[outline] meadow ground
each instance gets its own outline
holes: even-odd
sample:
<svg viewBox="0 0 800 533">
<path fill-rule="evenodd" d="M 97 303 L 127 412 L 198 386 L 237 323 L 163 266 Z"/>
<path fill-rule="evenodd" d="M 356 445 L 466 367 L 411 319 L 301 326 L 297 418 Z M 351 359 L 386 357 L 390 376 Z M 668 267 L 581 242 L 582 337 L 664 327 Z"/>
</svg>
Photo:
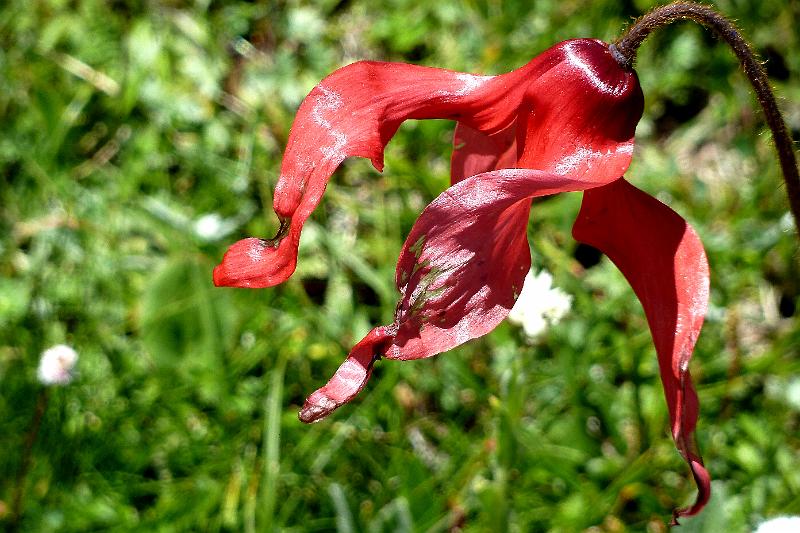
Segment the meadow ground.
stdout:
<svg viewBox="0 0 800 533">
<path fill-rule="evenodd" d="M 609 260 L 577 246 L 570 235 L 581 194 L 565 194 L 535 202 L 529 227 L 534 265 L 553 274 L 554 284 L 573 297 L 570 311 L 532 343 L 512 324 L 429 361 L 380 363 L 361 397 L 318 425 L 302 425 L 296 414 L 306 395 L 326 381 L 352 345 L 374 324 L 390 322 L 395 305 L 394 270 L 400 246 L 420 211 L 447 186 L 453 124 L 446 121 L 407 122 L 388 147 L 383 175 L 363 160 L 348 160 L 337 173 L 303 235 L 298 272 L 277 288 L 251 291 L 213 288 L 210 272 L 229 244 L 246 235 L 273 235 L 272 192 L 293 114 L 305 94 L 331 70 L 358 59 L 395 60 L 489 74 L 510 71 L 558 41 L 576 37 L 614 38 L 653 2 L 597 0 L 418 2 L 408 0 L 235 2 L 6 0 L 0 14 L 0 525 L 25 531 L 583 531 L 664 531 L 672 509 L 694 499 L 694 484 L 671 439 L 655 353 L 643 313 L 627 283 Z M 800 254 L 770 137 L 745 80 L 728 50 L 698 26 L 681 23 L 657 33 L 643 45 L 637 67 L 647 102 L 628 179 L 676 209 L 694 225 L 706 246 L 712 271 L 710 312 L 691 365 L 702 408 L 696 436 L 714 481 L 710 507 L 681 531 L 748 531 L 767 516 L 800 513 Z M 800 133 L 800 8 L 796 2 L 725 0 L 714 4 L 737 21 L 764 59 L 795 140 Z M 72 384 L 45 388 L 35 378 L 40 352 L 60 342 L 74 347 L 80 357 Z"/>
</svg>

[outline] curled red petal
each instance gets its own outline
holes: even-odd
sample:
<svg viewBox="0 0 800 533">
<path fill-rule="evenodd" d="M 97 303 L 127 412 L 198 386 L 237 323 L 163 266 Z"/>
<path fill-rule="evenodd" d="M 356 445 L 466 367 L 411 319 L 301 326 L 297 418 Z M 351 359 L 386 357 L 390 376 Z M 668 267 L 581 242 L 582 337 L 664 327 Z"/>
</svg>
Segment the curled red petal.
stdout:
<svg viewBox="0 0 800 533">
<path fill-rule="evenodd" d="M 469 177 L 446 190 L 423 211 L 405 242 L 397 265 L 396 282 L 401 294 L 393 324 L 376 328 L 356 346 L 332 380 L 308 399 L 301 413 L 301 421 L 316 421 L 328 415 L 332 410 L 353 398 L 369 378 L 372 362 L 379 356 L 404 360 L 430 357 L 487 333 L 506 317 L 523 285 L 524 278 L 530 267 L 530 253 L 526 233 L 531 197 L 585 189 L 586 182 L 568 177 L 527 169 L 504 169 Z"/>
<path fill-rule="evenodd" d="M 300 106 L 290 133 L 274 195 L 274 211 L 288 226 L 289 239 L 275 239 L 270 246 L 263 246 L 257 260 L 248 255 L 257 241 L 248 239 L 237 244 L 227 253 L 215 276 L 216 284 L 243 287 L 264 287 L 274 285 L 287 279 L 294 271 L 301 229 L 310 214 L 320 201 L 331 175 L 347 156 L 368 157 L 379 171 L 383 166 L 383 150 L 402 122 L 411 118 L 445 118 L 463 120 L 484 131 L 494 131 L 509 122 L 525 90 L 523 80 L 548 66 L 535 59 L 525 67 L 501 76 L 482 76 L 441 69 L 396 63 L 358 62 L 335 71 L 311 91 Z"/>
<path fill-rule="evenodd" d="M 299 414 L 300 421 L 307 423 L 316 422 L 326 417 L 340 406 L 348 402 L 362 390 L 370 378 L 374 362 L 381 356 L 391 338 L 390 331 L 384 326 L 379 326 L 374 329 L 352 349 L 346 360 L 342 363 L 328 383 L 309 396 Z"/>
<path fill-rule="evenodd" d="M 705 251 L 697 235 L 684 219 L 662 203 L 631 185 L 622 178 L 608 185 L 589 190 L 584 195 L 582 207 L 573 229 L 575 239 L 600 249 L 613 261 L 629 281 L 644 309 L 657 351 L 661 376 L 670 415 L 672 434 L 678 449 L 691 468 L 698 490 L 696 501 L 691 507 L 675 511 L 674 517 L 694 515 L 704 507 L 710 496 L 710 477 L 704 466 L 695 442 L 694 432 L 698 415 L 698 402 L 689 371 L 689 362 L 707 310 L 709 291 L 709 271 Z"/>
<path fill-rule="evenodd" d="M 505 158 L 499 164 L 580 176 L 596 184 L 609 181 L 622 174 L 629 164 L 634 125 L 641 114 L 641 93 L 635 75 L 616 67 L 604 42 L 582 39 L 561 43 L 547 50 L 521 68 L 500 76 L 481 76 L 433 68 L 394 63 L 360 62 L 339 69 L 316 86 L 301 104 L 289 136 L 274 197 L 274 211 L 290 225 L 292 238 L 286 246 L 278 238 L 256 263 L 248 262 L 239 252 L 252 244 L 250 240 L 226 256 L 217 277 L 222 285 L 260 287 L 278 284 L 293 273 L 302 225 L 319 202 L 332 173 L 348 155 L 370 158 L 376 168 L 383 169 L 383 149 L 405 119 L 442 118 L 456 120 L 484 136 L 504 138 L 514 129 L 518 144 L 525 148 L 518 162 Z M 484 162 L 471 170 L 492 170 Z"/>
<path fill-rule="evenodd" d="M 596 40 L 580 39 L 561 43 L 556 47 L 560 55 L 559 67 L 550 69 L 534 80 L 528 85 L 517 119 L 517 142 L 519 153 L 517 166 L 538 169 L 559 174 L 566 174 L 597 184 L 607 183 L 623 175 L 630 163 L 633 149 L 635 128 L 643 112 L 643 95 L 635 72 L 621 69 L 605 43 Z"/>
<path fill-rule="evenodd" d="M 248 238 L 241 240 L 230 246 L 224 255 L 221 263 L 213 269 L 213 281 L 216 286 L 230 286 L 248 288 L 263 288 L 277 285 L 288 279 L 295 270 L 297 257 L 296 250 L 299 242 L 300 230 L 299 225 L 288 229 L 288 234 L 284 237 L 268 240 L 256 238 Z"/>
</svg>

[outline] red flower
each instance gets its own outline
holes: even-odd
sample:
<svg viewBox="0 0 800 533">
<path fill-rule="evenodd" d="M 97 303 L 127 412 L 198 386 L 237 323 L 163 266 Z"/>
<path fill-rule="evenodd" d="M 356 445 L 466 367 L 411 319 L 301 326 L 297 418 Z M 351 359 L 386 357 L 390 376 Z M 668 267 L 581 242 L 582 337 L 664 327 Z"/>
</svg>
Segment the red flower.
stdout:
<svg viewBox="0 0 800 533">
<path fill-rule="evenodd" d="M 305 422 L 318 421 L 355 396 L 365 386 L 375 361 L 381 357 L 406 360 L 433 356 L 491 331 L 510 312 L 531 263 L 526 230 L 533 197 L 571 191 L 586 191 L 573 232 L 576 239 L 596 247 L 608 255 L 628 279 L 644 307 L 656 347 L 675 440 L 680 451 L 690 465 L 699 488 L 698 502 L 678 515 L 695 514 L 709 499 L 709 478 L 692 439 L 699 408 L 687 366 L 708 304 L 708 268 L 704 251 L 694 231 L 675 212 L 621 178 L 631 161 L 635 127 L 642 114 L 643 98 L 636 74 L 619 66 L 606 44 L 595 40 L 572 40 L 556 45 L 517 70 L 498 76 L 481 76 L 397 63 L 359 62 L 336 71 L 314 88 L 300 107 L 287 143 L 273 206 L 281 221 L 281 229 L 274 240 L 251 238 L 234 243 L 214 271 L 214 284 L 241 287 L 268 287 L 285 281 L 294 271 L 302 225 L 319 202 L 333 170 L 348 156 L 368 157 L 382 171 L 384 147 L 404 120 L 433 118 L 457 120 L 450 186 L 423 211 L 402 248 L 396 272 L 396 283 L 401 295 L 392 324 L 375 328 L 355 346 L 330 381 L 308 398 L 299 416 Z"/>
</svg>

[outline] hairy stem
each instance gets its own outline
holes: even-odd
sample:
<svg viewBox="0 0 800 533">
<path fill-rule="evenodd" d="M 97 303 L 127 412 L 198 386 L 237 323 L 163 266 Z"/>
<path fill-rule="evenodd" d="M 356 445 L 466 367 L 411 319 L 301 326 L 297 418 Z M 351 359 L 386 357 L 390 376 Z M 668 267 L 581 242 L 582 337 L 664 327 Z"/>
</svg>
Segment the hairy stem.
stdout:
<svg viewBox="0 0 800 533">
<path fill-rule="evenodd" d="M 658 28 L 682 19 L 689 19 L 711 29 L 730 46 L 739 60 L 745 74 L 751 83 L 765 115 L 767 123 L 772 133 L 783 175 L 790 206 L 798 233 L 800 236 L 800 178 L 791 137 L 778 107 L 767 76 L 761 64 L 750 46 L 732 22 L 709 7 L 691 2 L 676 2 L 655 9 L 635 21 L 623 36 L 611 45 L 612 54 L 623 68 L 631 70 L 635 61 L 637 49 L 649 34 Z"/>
</svg>

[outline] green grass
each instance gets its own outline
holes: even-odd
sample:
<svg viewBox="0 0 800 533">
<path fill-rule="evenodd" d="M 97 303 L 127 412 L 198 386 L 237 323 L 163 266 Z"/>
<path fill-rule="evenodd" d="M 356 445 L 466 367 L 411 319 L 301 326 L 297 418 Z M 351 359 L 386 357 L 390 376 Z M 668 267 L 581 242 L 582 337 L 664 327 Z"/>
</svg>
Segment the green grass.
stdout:
<svg viewBox="0 0 800 533">
<path fill-rule="evenodd" d="M 210 270 L 236 238 L 275 232 L 270 196 L 293 115 L 304 95 L 329 72 L 358 58 L 396 60 L 482 73 L 509 71 L 560 40 L 577 37 L 613 38 L 652 2 L 492 1 L 423 4 L 407 0 L 348 2 L 21 1 L 7 0 L 0 9 L 0 522 L 11 528 L 13 499 L 40 387 L 34 374 L 41 350 L 63 341 L 81 353 L 76 380 L 67 387 L 51 389 L 24 485 L 22 531 L 521 531 L 663 531 L 671 510 L 692 500 L 695 487 L 668 434 L 667 415 L 647 322 L 627 283 L 606 258 L 589 270 L 579 266 L 570 232 L 581 196 L 563 195 L 535 203 L 529 229 L 535 266 L 552 271 L 556 284 L 574 297 L 570 314 L 533 346 L 509 323 L 483 338 L 428 361 L 379 363 L 366 391 L 323 423 L 305 427 L 295 416 L 306 395 L 325 382 L 353 344 L 374 325 L 391 319 L 395 304 L 394 268 L 402 242 L 422 208 L 447 186 L 452 122 L 407 122 L 387 149 L 385 173 L 377 174 L 365 160 L 349 160 L 339 169 L 304 234 L 297 274 L 280 287 L 255 291 L 215 289 Z M 771 142 L 745 81 L 728 51 L 701 29 L 683 23 L 656 33 L 642 48 L 637 68 L 647 100 L 629 180 L 665 201 L 694 225 L 706 246 L 712 270 L 711 309 L 692 364 L 702 406 L 697 436 L 715 485 L 711 506 L 682 531 L 747 531 L 766 516 L 800 513 L 800 254 Z M 800 130 L 800 45 L 794 25 L 800 13 L 793 2 L 715 2 L 739 24 L 765 58 L 795 140 Z M 211 212 L 222 218 L 224 234 L 204 236 L 196 223 Z"/>
</svg>

